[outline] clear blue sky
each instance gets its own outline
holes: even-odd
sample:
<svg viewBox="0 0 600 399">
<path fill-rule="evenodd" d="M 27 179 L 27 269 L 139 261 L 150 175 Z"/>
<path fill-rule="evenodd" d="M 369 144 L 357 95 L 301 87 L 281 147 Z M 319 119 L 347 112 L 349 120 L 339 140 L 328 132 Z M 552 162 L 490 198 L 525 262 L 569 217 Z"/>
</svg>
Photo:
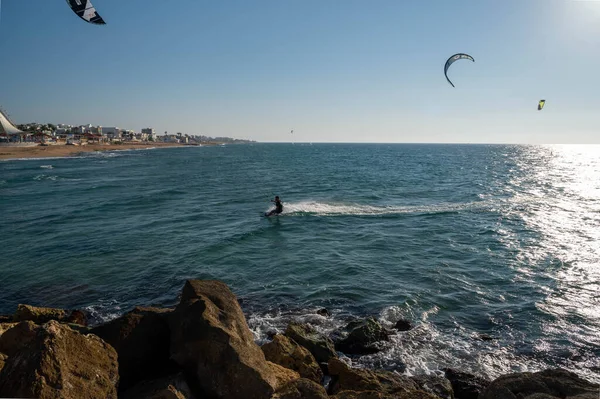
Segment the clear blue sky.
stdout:
<svg viewBox="0 0 600 399">
<path fill-rule="evenodd" d="M 17 123 L 38 122 L 81 124 L 89 123 L 137 130 L 152 126 L 160 133 L 165 131 L 256 139 L 260 141 L 371 142 L 600 143 L 600 0 L 299 0 L 93 0 L 98 12 L 107 22 L 106 27 L 87 24 L 74 15 L 63 0 L 2 0 L 0 31 L 0 103 Z M 446 82 L 442 69 L 447 57 L 458 52 L 470 53 L 477 62 L 459 61 L 448 72 L 457 88 L 453 88 Z M 537 112 L 537 100 L 546 98 L 546 109 Z"/>
</svg>

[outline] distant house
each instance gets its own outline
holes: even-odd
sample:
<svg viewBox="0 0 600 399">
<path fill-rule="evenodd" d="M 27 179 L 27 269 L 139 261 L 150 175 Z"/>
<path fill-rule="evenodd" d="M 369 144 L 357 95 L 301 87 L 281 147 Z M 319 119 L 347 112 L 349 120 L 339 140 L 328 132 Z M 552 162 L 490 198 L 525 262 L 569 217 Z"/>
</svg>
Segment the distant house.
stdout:
<svg viewBox="0 0 600 399">
<path fill-rule="evenodd" d="M 102 134 L 107 136 L 109 139 L 113 139 L 122 138 L 122 130 L 117 127 L 102 127 Z"/>
<path fill-rule="evenodd" d="M 156 141 L 157 137 L 154 129 L 152 128 L 143 128 L 141 131 L 142 134 L 145 135 L 146 139 Z"/>
</svg>

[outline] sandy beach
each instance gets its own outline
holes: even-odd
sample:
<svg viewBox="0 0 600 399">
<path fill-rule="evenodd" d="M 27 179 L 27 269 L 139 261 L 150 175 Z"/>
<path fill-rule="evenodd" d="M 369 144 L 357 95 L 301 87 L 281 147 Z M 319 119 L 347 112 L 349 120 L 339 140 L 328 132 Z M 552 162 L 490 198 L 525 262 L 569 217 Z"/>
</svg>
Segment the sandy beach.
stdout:
<svg viewBox="0 0 600 399">
<path fill-rule="evenodd" d="M 119 150 L 153 148 L 162 148 L 178 146 L 183 146 L 183 144 L 169 143 L 141 143 L 137 144 L 131 143 L 126 144 L 92 144 L 80 146 L 64 145 L 37 146 L 27 147 L 4 147 L 0 146 L 0 160 L 26 158 L 62 157 L 73 156 L 83 152 L 102 151 Z"/>
</svg>

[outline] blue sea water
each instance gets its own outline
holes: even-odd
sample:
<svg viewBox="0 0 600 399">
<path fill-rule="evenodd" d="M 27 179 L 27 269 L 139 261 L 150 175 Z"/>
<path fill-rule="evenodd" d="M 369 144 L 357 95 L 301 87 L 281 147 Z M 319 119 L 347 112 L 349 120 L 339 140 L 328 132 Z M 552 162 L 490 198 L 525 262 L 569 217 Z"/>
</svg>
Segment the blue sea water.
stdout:
<svg viewBox="0 0 600 399">
<path fill-rule="evenodd" d="M 404 364 L 410 374 L 435 372 L 449 366 L 493 377 L 512 371 L 537 370 L 553 366 L 565 367 L 592 381 L 600 382 L 600 146 L 316 144 L 255 144 L 96 153 L 69 158 L 0 161 L 0 313 L 13 313 L 18 303 L 88 310 L 96 322 L 109 320 L 137 305 L 173 306 L 186 278 L 218 279 L 227 283 L 238 296 L 258 342 L 263 342 L 268 331 L 281 331 L 293 319 L 309 322 L 328 334 L 355 317 L 373 316 L 389 327 L 400 318 L 410 319 L 415 329 L 395 335 L 381 353 L 352 360 L 359 366 L 395 369 Z M 276 194 L 285 202 L 283 215 L 270 218 L 261 217 Z M 317 316 L 316 309 L 328 308 L 333 317 Z"/>
</svg>

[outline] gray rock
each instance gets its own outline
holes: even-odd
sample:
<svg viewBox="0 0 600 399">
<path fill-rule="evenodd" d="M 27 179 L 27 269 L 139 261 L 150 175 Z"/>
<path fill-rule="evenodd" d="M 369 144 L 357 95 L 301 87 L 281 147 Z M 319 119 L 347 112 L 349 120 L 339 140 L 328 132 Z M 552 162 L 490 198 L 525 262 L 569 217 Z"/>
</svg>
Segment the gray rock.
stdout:
<svg viewBox="0 0 600 399">
<path fill-rule="evenodd" d="M 411 328 L 412 330 L 412 325 L 410 322 L 410 321 L 403 319 L 399 319 L 395 324 L 393 328 L 399 331 L 409 331 Z"/>
<path fill-rule="evenodd" d="M 489 385 L 491 381 L 471 374 L 462 372 L 454 369 L 447 368 L 445 370 L 445 376 L 451 383 L 455 398 L 460 399 L 478 399 L 480 392 L 484 390 Z"/>
<path fill-rule="evenodd" d="M 360 355 L 378 353 L 381 349 L 376 344 L 382 341 L 387 341 L 389 338 L 389 332 L 384 328 L 373 318 L 368 318 L 361 321 L 349 323 L 346 327 L 348 334 L 345 338 L 335 343 L 335 348 L 344 353 Z"/>
</svg>

